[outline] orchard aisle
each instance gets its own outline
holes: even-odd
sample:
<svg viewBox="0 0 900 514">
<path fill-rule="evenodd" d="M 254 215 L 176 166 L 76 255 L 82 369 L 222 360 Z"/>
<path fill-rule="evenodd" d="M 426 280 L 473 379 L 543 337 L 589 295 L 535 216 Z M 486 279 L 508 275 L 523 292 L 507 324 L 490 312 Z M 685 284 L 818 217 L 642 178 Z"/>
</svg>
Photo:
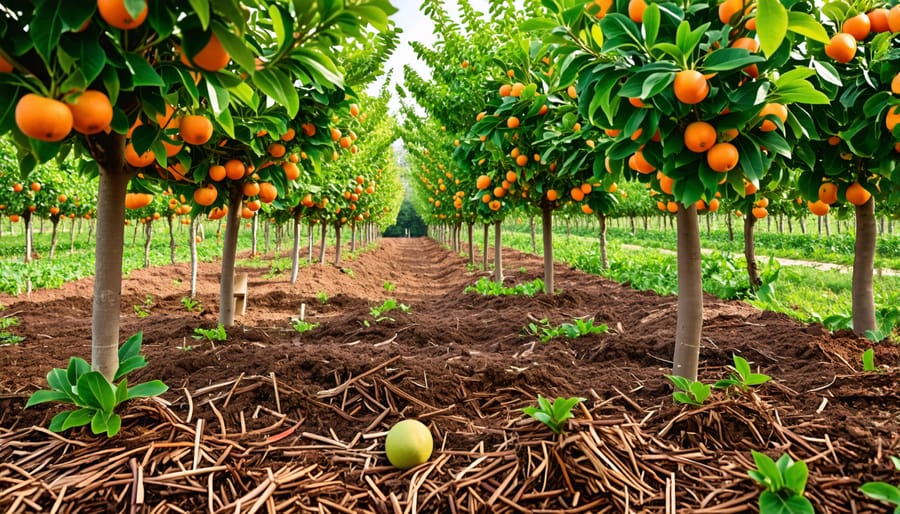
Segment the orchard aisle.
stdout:
<svg viewBox="0 0 900 514">
<path fill-rule="evenodd" d="M 44 386 L 47 370 L 64 365 L 70 355 L 89 356 L 90 279 L 19 298 L 0 298 L 20 324 L 10 329 L 26 338 L 20 345 L 0 347 L 0 465 L 0 510 L 18 513 L 59 504 L 61 512 L 127 510 L 130 502 L 189 511 L 245 511 L 255 505 L 279 512 L 299 512 L 303 503 L 334 512 L 567 510 L 663 512 L 672 500 L 680 510 L 753 503 L 758 487 L 746 476 L 752 448 L 777 456 L 785 449 L 810 463 L 808 494 L 820 512 L 877 511 L 881 506 L 864 501 L 857 489 L 864 480 L 895 480 L 886 456 L 900 454 L 900 348 L 876 346 L 876 361 L 884 373 L 862 375 L 856 362 L 869 343 L 846 333 L 835 334 L 739 303 L 706 298 L 701 378 L 706 384 L 725 377 L 734 352 L 774 380 L 745 395 L 728 398 L 717 392 L 704 408 L 693 410 L 673 406 L 667 373 L 675 324 L 675 299 L 642 292 L 556 265 L 558 296 L 486 297 L 461 292 L 484 273 L 466 271 L 466 260 L 429 239 L 385 239 L 339 266 L 313 264 L 301 268 L 299 282 L 292 286 L 278 261 L 265 257 L 238 261 L 238 271 L 249 273 L 249 310 L 222 342 L 194 338 L 196 328 L 215 328 L 218 263 L 202 263 L 198 298 L 205 311 L 189 313 L 185 307 L 187 265 L 136 270 L 125 280 L 121 316 L 124 335 L 142 331 L 149 366 L 128 377 L 130 383 L 159 378 L 171 386 L 160 402 L 134 402 L 126 407 L 122 434 L 110 441 L 78 429 L 56 436 L 31 425 L 46 425 L 55 408 L 21 409 L 29 393 Z M 436 450 L 429 463 L 404 473 L 389 467 L 383 453 L 384 433 L 402 418 L 418 418 L 431 428 Z M 520 412 L 540 395 L 587 397 L 561 439 Z M 546 318 L 554 327 L 584 316 L 609 325 L 609 333 L 543 343 L 523 334 L 523 326 Z M 507 286 L 542 276 L 541 259 L 505 249 Z M 302 305 L 313 330 L 301 333 L 290 325 Z M 383 311 L 388 299 L 410 308 Z"/>
</svg>

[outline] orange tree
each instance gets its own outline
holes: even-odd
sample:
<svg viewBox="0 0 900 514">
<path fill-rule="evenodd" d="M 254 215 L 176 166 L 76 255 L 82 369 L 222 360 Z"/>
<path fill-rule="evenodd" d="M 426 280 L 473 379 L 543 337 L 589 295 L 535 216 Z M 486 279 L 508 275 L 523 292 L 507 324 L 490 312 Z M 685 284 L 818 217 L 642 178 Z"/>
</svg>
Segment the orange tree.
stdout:
<svg viewBox="0 0 900 514">
<path fill-rule="evenodd" d="M 569 66 L 579 69 L 577 84 L 580 114 L 593 124 L 610 132 L 610 138 L 598 144 L 608 155 L 612 178 L 618 180 L 626 168 L 654 178 L 657 171 L 672 180 L 672 194 L 677 212 L 678 246 L 678 312 L 672 374 L 696 380 L 702 324 L 702 299 L 699 232 L 696 201 L 712 199 L 722 188 L 742 189 L 745 180 L 758 184 L 774 154 L 790 155 L 790 148 L 782 135 L 787 118 L 786 105 L 796 102 L 823 103 L 828 100 L 806 80 L 813 72 L 807 68 L 786 69 L 785 64 L 795 44 L 795 32 L 813 33 L 817 23 L 808 13 L 786 11 L 784 4 L 766 0 L 757 5 L 731 1 L 719 6 L 684 2 L 649 3 L 643 11 L 629 12 L 627 1 L 593 2 L 574 9 L 570 2 L 554 3 L 555 19 L 534 22 L 563 25 L 550 36 L 568 42 L 558 51 L 559 59 L 568 64 L 560 73 L 570 73 Z M 756 27 L 769 31 L 758 34 L 765 57 L 742 44 L 741 38 L 752 36 Z M 793 4 L 794 9 L 804 8 L 804 4 Z M 602 40 L 601 52 L 594 50 Z"/>
<path fill-rule="evenodd" d="M 291 119 L 299 109 L 299 94 L 295 82 L 320 90 L 340 84 L 340 74 L 329 55 L 346 35 L 361 36 L 363 27 L 371 22 L 384 28 L 393 9 L 387 0 L 306 5 L 276 0 L 255 2 L 251 8 L 232 0 L 218 2 L 176 1 L 150 5 L 144 0 L 110 0 L 65 4 L 57 0 L 18 0 L 4 4 L 0 55 L 13 66 L 10 72 L 0 74 L 0 87 L 5 98 L 15 99 L 16 108 L 0 112 L 0 132 L 10 131 L 20 151 L 22 172 L 27 173 L 37 164 L 69 150 L 90 159 L 83 168 L 99 173 L 96 268 L 93 316 L 92 367 L 110 379 L 118 367 L 118 322 L 121 299 L 121 270 L 125 193 L 136 168 L 126 160 L 126 137 L 133 137 L 132 150 L 143 166 L 159 165 L 161 177 L 198 182 L 219 139 L 211 137 L 214 130 L 226 134 L 233 140 L 248 141 L 247 126 L 236 124 L 232 107 L 263 110 L 272 102 L 283 107 L 284 117 L 272 122 L 288 131 L 284 120 Z M 230 145 L 227 141 L 224 148 L 237 154 L 260 155 L 252 145 Z M 236 212 L 232 212 L 225 242 L 236 241 Z M 223 275 L 230 278 L 234 268 L 226 253 L 223 260 Z M 220 318 L 233 319 L 229 301 L 223 301 Z M 231 298 L 230 280 L 223 280 L 223 297 Z M 185 115 L 180 119 L 166 111 Z M 240 197 L 235 187 L 229 194 Z"/>
<path fill-rule="evenodd" d="M 809 43 L 811 58 L 823 72 L 819 73 L 819 87 L 833 98 L 832 103 L 816 108 L 815 115 L 821 138 L 814 143 L 815 162 L 799 176 L 799 187 L 813 212 L 820 215 L 827 213 L 830 205 L 855 212 L 856 232 L 852 285 L 852 315 L 854 333 L 880 339 L 887 334 L 878 334 L 873 287 L 873 274 L 876 240 L 875 206 L 897 205 L 900 195 L 896 166 L 900 129 L 894 128 L 900 120 L 900 61 L 897 57 L 899 23 L 888 25 L 888 6 L 867 1 L 843 2 L 826 2 L 822 9 L 823 21 L 832 37 L 827 45 Z M 900 6 L 890 10 L 890 20 L 900 20 Z"/>
</svg>

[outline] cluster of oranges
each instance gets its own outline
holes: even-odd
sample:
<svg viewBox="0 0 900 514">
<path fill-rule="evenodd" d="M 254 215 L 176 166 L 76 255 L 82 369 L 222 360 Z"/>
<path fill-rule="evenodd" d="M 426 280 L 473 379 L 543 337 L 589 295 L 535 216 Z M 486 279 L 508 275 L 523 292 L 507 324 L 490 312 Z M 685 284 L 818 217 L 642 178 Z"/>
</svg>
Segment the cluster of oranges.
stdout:
<svg viewBox="0 0 900 514">
<path fill-rule="evenodd" d="M 850 17 L 843 22 L 840 32 L 836 33 L 825 47 L 825 54 L 839 63 L 848 63 L 854 58 L 857 52 L 857 43 L 864 41 L 873 33 L 891 32 L 895 33 L 900 32 L 900 6 L 895 6 L 890 9 L 884 8 L 878 8 Z"/>
</svg>

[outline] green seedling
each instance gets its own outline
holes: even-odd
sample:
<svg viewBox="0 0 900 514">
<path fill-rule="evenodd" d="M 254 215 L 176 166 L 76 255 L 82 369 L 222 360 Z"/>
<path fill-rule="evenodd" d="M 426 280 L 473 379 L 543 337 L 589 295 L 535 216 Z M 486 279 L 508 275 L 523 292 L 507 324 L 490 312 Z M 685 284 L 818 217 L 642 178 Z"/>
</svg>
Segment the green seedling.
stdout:
<svg viewBox="0 0 900 514">
<path fill-rule="evenodd" d="M 897 486 L 882 482 L 867 482 L 860 487 L 860 490 L 867 496 L 873 499 L 894 505 L 893 514 L 900 514 L 900 490 Z M 892 456 L 890 458 L 894 465 L 896 470 L 900 472 L 900 457 Z"/>
<path fill-rule="evenodd" d="M 875 364 L 874 349 L 870 348 L 863 352 L 861 358 L 863 369 L 866 372 L 875 372 L 879 370 Z"/>
<path fill-rule="evenodd" d="M 18 326 L 19 322 L 18 318 L 10 316 L 12 317 L 4 317 L 0 318 L 0 346 L 5 345 L 14 345 L 23 341 L 24 337 L 13 334 L 7 330 L 9 327 Z"/>
<path fill-rule="evenodd" d="M 521 266 L 519 269 L 519 273 L 524 274 L 528 273 L 527 272 L 527 268 L 525 266 Z"/>
<path fill-rule="evenodd" d="M 149 308 L 153 306 L 153 298 L 151 295 L 147 295 L 144 300 L 142 304 L 133 306 L 133 310 L 138 317 L 142 319 L 147 317 L 151 314 Z"/>
<path fill-rule="evenodd" d="M 201 327 L 194 328 L 194 335 L 191 337 L 196 340 L 206 339 L 211 342 L 224 341 L 227 339 L 227 334 L 223 325 L 219 324 L 215 329 L 205 329 Z"/>
<path fill-rule="evenodd" d="M 203 307 L 200 301 L 189 297 L 182 297 L 181 302 L 188 312 L 195 312 L 199 313 L 203 311 Z"/>
<path fill-rule="evenodd" d="M 673 399 L 676 403 L 697 406 L 701 406 L 711 394 L 711 386 L 698 381 L 690 381 L 684 377 L 672 375 L 665 375 L 672 382 L 675 387 L 673 394 Z"/>
<path fill-rule="evenodd" d="M 537 400 L 539 406 L 529 406 L 522 409 L 524 413 L 545 424 L 556 434 L 562 434 L 567 419 L 574 417 L 572 410 L 579 403 L 586 400 L 585 398 L 575 397 L 566 399 L 559 397 L 551 403 L 550 401 L 539 394 Z"/>
<path fill-rule="evenodd" d="M 554 338 L 563 336 L 572 339 L 592 334 L 606 333 L 609 327 L 605 324 L 595 325 L 593 318 L 582 319 L 578 318 L 574 319 L 572 323 L 564 323 L 558 326 L 554 326 L 545 318 L 540 320 L 537 323 L 533 322 L 522 328 L 524 334 L 538 337 L 542 343 L 547 343 Z"/>
<path fill-rule="evenodd" d="M 486 277 L 481 277 L 475 284 L 468 286 L 464 289 L 464 293 L 469 293 L 473 292 L 486 296 L 512 296 L 516 295 L 529 296 L 533 296 L 538 293 L 543 292 L 544 288 L 544 283 L 542 279 L 538 278 L 533 281 L 520 284 L 510 287 L 503 286 Z"/>
<path fill-rule="evenodd" d="M 795 461 L 787 454 L 783 454 L 777 462 L 761 452 L 752 451 L 753 459 L 757 466 L 756 470 L 748 470 L 748 475 L 758 483 L 766 488 L 759 496 L 759 514 L 814 514 L 814 510 L 810 501 L 803 496 L 808 477 L 808 470 L 805 461 Z"/>
<path fill-rule="evenodd" d="M 389 281 L 385 281 L 383 285 L 384 290 L 387 292 L 392 292 L 396 289 L 396 285 L 393 283 Z"/>
<path fill-rule="evenodd" d="M 714 384 L 714 387 L 720 389 L 726 389 L 734 386 L 742 391 L 748 391 L 750 387 L 763 384 L 771 380 L 771 377 L 765 374 L 753 373 L 747 360 L 733 353 L 734 368 L 738 374 L 730 374 L 728 379 L 720 380 Z"/>
<path fill-rule="evenodd" d="M 158 379 L 129 387 L 124 376 L 131 371 L 142 368 L 147 364 L 146 360 L 140 353 L 142 341 L 142 333 L 138 333 L 127 340 L 119 349 L 119 366 L 111 384 L 99 371 L 92 371 L 90 366 L 85 360 L 78 357 L 71 357 L 67 369 L 55 368 L 48 373 L 47 380 L 50 390 L 39 390 L 32 395 L 26 404 L 26 408 L 46 402 L 56 401 L 76 406 L 76 409 L 63 411 L 52 418 L 49 427 L 52 432 L 59 432 L 90 424 L 92 432 L 96 434 L 106 433 L 109 438 L 115 436 L 121 428 L 121 417 L 114 412 L 121 403 L 134 398 L 158 396 L 169 388 Z M 114 383 L 121 378 L 119 384 Z"/>
<path fill-rule="evenodd" d="M 395 321 L 395 319 L 385 315 L 385 314 L 394 310 L 399 310 L 404 313 L 409 313 L 411 309 L 407 304 L 399 303 L 394 299 L 386 299 L 381 305 L 370 308 L 370 315 L 374 318 L 376 323 L 383 321 Z"/>
<path fill-rule="evenodd" d="M 296 319 L 291 322 L 293 328 L 299 333 L 304 333 L 312 330 L 316 328 L 321 324 L 317 323 L 313 323 L 303 320 Z"/>
<path fill-rule="evenodd" d="M 327 304 L 328 300 L 328 296 L 326 292 L 324 291 L 320 291 L 316 293 L 316 297 L 321 304 L 323 305 Z"/>
</svg>

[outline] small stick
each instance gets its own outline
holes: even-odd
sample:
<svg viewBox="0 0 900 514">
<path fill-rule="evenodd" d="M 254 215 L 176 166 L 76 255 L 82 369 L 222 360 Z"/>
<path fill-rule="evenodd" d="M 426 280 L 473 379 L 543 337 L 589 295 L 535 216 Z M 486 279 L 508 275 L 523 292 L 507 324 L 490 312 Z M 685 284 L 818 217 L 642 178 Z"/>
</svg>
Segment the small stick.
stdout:
<svg viewBox="0 0 900 514">
<path fill-rule="evenodd" d="M 282 415 L 278 387 L 275 374 L 274 372 L 270 372 L 269 374 L 271 378 L 275 396 L 277 412 Z"/>
<path fill-rule="evenodd" d="M 243 378 L 246 373 L 242 372 L 241 373 L 230 390 L 227 396 L 223 405 L 223 409 L 226 409 L 235 390 Z"/>
<path fill-rule="evenodd" d="M 198 418 L 194 441 L 194 449 L 193 456 L 192 469 L 196 470 L 198 466 L 200 458 L 200 454 L 199 447 L 202 434 L 203 430 L 203 418 Z"/>
</svg>

